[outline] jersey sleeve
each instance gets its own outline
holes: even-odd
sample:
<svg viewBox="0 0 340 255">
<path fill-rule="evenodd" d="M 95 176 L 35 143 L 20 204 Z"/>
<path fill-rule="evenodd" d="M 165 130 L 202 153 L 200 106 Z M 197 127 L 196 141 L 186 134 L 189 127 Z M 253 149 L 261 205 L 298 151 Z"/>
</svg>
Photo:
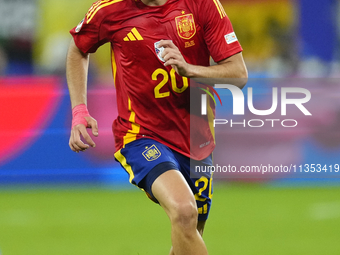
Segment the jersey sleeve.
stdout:
<svg viewBox="0 0 340 255">
<path fill-rule="evenodd" d="M 231 56 L 242 51 L 242 48 L 238 40 L 234 31 L 231 23 L 224 9 L 219 0 L 203 0 L 201 7 L 201 13 L 204 13 L 206 15 L 202 15 L 203 27 L 205 35 L 205 41 L 209 50 L 210 54 L 216 63 Z"/>
<path fill-rule="evenodd" d="M 108 32 L 102 24 L 105 18 L 105 13 L 96 6 L 97 1 L 89 10 L 82 21 L 78 25 L 78 26 L 70 30 L 70 32 L 74 39 L 75 43 L 80 50 L 84 53 L 93 53 L 102 45 L 109 41 L 108 36 L 107 37 Z"/>
</svg>

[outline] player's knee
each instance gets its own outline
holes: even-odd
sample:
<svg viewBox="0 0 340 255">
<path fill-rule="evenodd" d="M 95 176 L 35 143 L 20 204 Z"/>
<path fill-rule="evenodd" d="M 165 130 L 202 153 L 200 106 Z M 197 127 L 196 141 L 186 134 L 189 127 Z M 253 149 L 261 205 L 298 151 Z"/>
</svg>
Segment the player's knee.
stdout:
<svg viewBox="0 0 340 255">
<path fill-rule="evenodd" d="M 196 229 L 198 215 L 197 208 L 196 204 L 191 202 L 187 202 L 183 203 L 179 203 L 175 205 L 170 216 L 170 219 L 172 223 L 182 228 L 189 229 L 191 228 Z"/>
</svg>

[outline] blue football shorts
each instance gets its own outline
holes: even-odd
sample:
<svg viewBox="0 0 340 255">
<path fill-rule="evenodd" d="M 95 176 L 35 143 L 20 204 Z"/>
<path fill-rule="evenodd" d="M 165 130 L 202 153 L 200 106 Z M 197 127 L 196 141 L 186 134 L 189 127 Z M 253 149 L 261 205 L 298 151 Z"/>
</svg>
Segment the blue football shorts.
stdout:
<svg viewBox="0 0 340 255">
<path fill-rule="evenodd" d="M 144 190 L 149 198 L 155 202 L 159 203 L 153 195 L 151 189 L 152 184 L 160 175 L 169 170 L 176 170 L 180 171 L 186 180 L 194 195 L 196 200 L 198 211 L 198 220 L 203 221 L 207 219 L 209 214 L 213 190 L 212 177 L 210 173 L 203 173 L 198 176 L 190 176 L 190 170 L 195 172 L 195 166 L 212 166 L 212 156 L 209 157 L 200 161 L 193 160 L 152 139 L 146 138 L 141 138 L 127 144 L 121 149 L 114 154 L 116 159 L 126 171 L 129 175 L 129 182 Z"/>
</svg>

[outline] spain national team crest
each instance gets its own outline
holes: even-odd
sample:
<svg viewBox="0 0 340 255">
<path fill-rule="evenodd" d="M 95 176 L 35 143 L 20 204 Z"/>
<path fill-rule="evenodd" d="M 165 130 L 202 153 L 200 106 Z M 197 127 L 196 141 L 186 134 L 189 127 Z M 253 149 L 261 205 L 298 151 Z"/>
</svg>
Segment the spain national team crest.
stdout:
<svg viewBox="0 0 340 255">
<path fill-rule="evenodd" d="M 142 153 L 146 160 L 148 161 L 152 161 L 158 159 L 161 155 L 161 153 L 155 145 L 152 145 L 152 146 L 148 148 Z"/>
<path fill-rule="evenodd" d="M 179 16 L 175 18 L 176 21 L 176 25 L 179 36 L 184 39 L 188 39 L 192 38 L 195 34 L 196 32 L 196 28 L 194 20 L 193 14 L 188 14 L 180 16 Z"/>
</svg>

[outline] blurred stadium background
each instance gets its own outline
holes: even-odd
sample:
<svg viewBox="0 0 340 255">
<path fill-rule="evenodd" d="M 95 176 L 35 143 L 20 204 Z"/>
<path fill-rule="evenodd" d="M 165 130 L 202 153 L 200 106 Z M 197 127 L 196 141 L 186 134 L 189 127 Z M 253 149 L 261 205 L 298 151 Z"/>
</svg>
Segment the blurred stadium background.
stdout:
<svg viewBox="0 0 340 255">
<path fill-rule="evenodd" d="M 143 193 L 130 185 L 126 174 L 113 159 L 113 142 L 110 123 L 116 114 L 115 91 L 112 82 L 108 44 L 91 57 L 89 81 L 89 111 L 98 120 L 100 135 L 97 140 L 97 148 L 78 154 L 72 152 L 68 147 L 71 112 L 65 76 L 65 58 L 70 36 L 68 31 L 78 24 L 93 0 L 0 0 L 0 144 L 0 255 L 107 254 L 167 254 L 170 246 L 169 223 L 161 208 L 148 201 Z M 297 87 L 311 85 L 312 96 L 317 98 L 312 106 L 314 119 L 302 122 L 302 127 L 295 132 L 281 131 L 274 135 L 247 129 L 233 134 L 221 134 L 227 139 L 225 151 L 219 149 L 216 157 L 229 157 L 231 163 L 251 165 L 269 159 L 271 164 L 340 164 L 340 158 L 340 36 L 340 0 L 221 0 L 244 49 L 244 55 L 251 77 L 249 86 L 262 88 L 257 98 L 259 104 L 267 101 L 271 86 L 281 79 L 301 80 Z M 205 239 L 211 254 L 277 254 L 340 255 L 340 174 L 326 175 L 315 178 L 306 175 L 283 178 L 241 180 L 217 178 L 212 212 L 205 234 Z M 225 116 L 222 110 L 217 109 L 218 116 Z M 110 110 L 104 113 L 101 109 L 109 106 Z"/>
</svg>

